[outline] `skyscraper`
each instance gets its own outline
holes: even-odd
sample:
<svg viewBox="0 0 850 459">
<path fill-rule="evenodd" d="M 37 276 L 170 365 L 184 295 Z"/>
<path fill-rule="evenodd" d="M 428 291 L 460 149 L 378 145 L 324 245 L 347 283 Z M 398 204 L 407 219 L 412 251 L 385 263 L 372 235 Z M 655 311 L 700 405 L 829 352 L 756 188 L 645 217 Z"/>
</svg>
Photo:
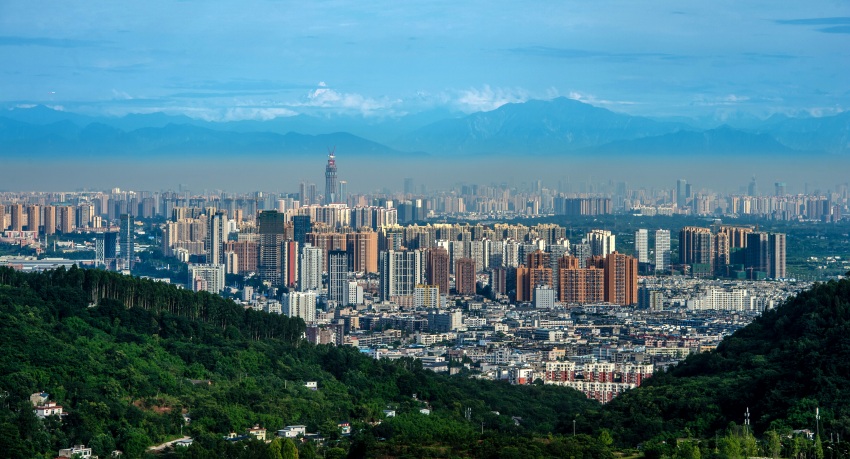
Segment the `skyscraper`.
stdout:
<svg viewBox="0 0 850 459">
<path fill-rule="evenodd" d="M 259 244 L 258 251 L 258 269 L 261 280 L 270 282 L 274 286 L 279 286 L 282 282 L 282 244 L 284 239 L 285 223 L 286 223 L 285 214 L 270 210 L 261 212 L 258 216 L 258 229 L 259 235 L 258 240 Z"/>
<path fill-rule="evenodd" d="M 348 274 L 348 255 L 346 251 L 342 250 L 332 250 L 328 252 L 328 296 L 329 300 L 337 302 L 339 304 L 344 304 L 345 290 L 347 288 Z"/>
<path fill-rule="evenodd" d="M 655 232 L 655 272 L 664 272 L 670 269 L 671 258 L 670 241 L 670 230 L 660 229 Z"/>
<path fill-rule="evenodd" d="M 132 269 L 135 257 L 134 231 L 134 216 L 126 214 L 120 214 L 119 231 L 120 251 L 123 267 L 123 269 L 133 270 Z"/>
<path fill-rule="evenodd" d="M 635 253 L 637 257 L 639 263 L 649 263 L 648 248 L 648 231 L 645 229 L 639 229 L 635 234 Z"/>
<path fill-rule="evenodd" d="M 217 212 L 209 216 L 208 222 L 207 241 L 207 263 L 215 265 L 224 264 L 224 246 L 227 236 L 227 231 L 226 229 L 227 221 L 223 212 Z"/>
<path fill-rule="evenodd" d="M 683 208 L 687 206 L 687 201 L 688 197 L 687 192 L 687 181 L 683 179 L 677 180 L 676 195 L 676 204 L 679 209 Z"/>
<path fill-rule="evenodd" d="M 325 204 L 329 204 L 338 202 L 338 190 L 337 167 L 335 161 L 335 150 L 330 151 L 325 173 L 326 180 L 325 195 Z"/>
<path fill-rule="evenodd" d="M 293 240 L 299 244 L 299 247 L 304 247 L 307 241 L 307 234 L 312 231 L 311 217 L 308 215 L 296 215 L 292 217 L 293 223 Z"/>
</svg>

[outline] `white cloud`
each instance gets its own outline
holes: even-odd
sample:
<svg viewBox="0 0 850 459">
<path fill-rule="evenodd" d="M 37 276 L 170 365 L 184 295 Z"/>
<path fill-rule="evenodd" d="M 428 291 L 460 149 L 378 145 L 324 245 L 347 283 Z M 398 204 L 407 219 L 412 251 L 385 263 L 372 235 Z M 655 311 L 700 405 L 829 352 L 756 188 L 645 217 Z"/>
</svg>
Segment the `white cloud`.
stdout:
<svg viewBox="0 0 850 459">
<path fill-rule="evenodd" d="M 459 109 L 465 112 L 489 111 L 494 110 L 507 103 L 519 103 L 524 102 L 530 99 L 528 91 L 521 89 L 492 88 L 488 85 L 484 85 L 482 89 L 473 88 L 461 91 L 456 100 Z"/>
<path fill-rule="evenodd" d="M 571 91 L 568 96 L 568 98 L 592 105 L 597 106 L 612 106 L 633 105 L 637 105 L 637 102 L 631 101 L 615 101 L 604 99 L 598 99 L 595 95 L 582 93 L 575 91 Z"/>
<path fill-rule="evenodd" d="M 400 99 L 391 100 L 386 98 L 377 99 L 364 96 L 357 93 L 350 93 L 340 92 L 329 87 L 328 84 L 323 81 L 318 83 L 317 88 L 309 92 L 305 101 L 291 104 L 295 108 L 300 106 L 332 109 L 336 109 L 342 112 L 358 112 L 364 115 L 374 115 L 381 111 L 383 115 L 391 111 L 392 107 L 401 103 Z"/>
</svg>

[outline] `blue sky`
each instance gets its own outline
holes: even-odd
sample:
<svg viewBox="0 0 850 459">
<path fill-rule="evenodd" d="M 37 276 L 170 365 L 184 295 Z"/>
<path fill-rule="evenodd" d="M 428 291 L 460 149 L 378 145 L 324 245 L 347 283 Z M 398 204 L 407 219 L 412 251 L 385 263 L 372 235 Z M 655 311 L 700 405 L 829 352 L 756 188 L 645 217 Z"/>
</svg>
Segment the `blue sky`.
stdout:
<svg viewBox="0 0 850 459">
<path fill-rule="evenodd" d="M 373 117 L 397 116 L 436 108 L 468 112 L 494 109 L 503 103 L 565 96 L 626 113 L 661 116 L 709 116 L 717 118 L 775 113 L 825 115 L 850 109 L 850 3 L 843 1 L 570 1 L 313 1 L 97 1 L 73 2 L 10 0 L 0 3 L 0 107 L 41 104 L 89 114 L 119 115 L 160 111 L 213 120 L 261 119 L 298 114 L 354 114 Z"/>
</svg>

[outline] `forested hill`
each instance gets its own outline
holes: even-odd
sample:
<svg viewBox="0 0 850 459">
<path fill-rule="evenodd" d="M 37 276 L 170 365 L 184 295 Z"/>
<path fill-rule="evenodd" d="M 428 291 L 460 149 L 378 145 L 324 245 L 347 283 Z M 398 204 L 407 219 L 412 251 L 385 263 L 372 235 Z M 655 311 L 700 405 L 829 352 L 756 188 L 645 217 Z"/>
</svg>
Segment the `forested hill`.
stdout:
<svg viewBox="0 0 850 459">
<path fill-rule="evenodd" d="M 816 430 L 816 411 L 819 407 L 821 435 L 827 440 L 833 433 L 850 440 L 850 278 L 816 285 L 773 310 L 766 312 L 749 325 L 723 340 L 715 351 L 692 356 L 667 373 L 658 373 L 641 387 L 622 395 L 606 406 L 600 424 L 610 428 L 620 443 L 633 445 L 653 438 L 657 440 L 691 436 L 710 438 L 733 422 L 744 424 L 745 411 L 749 409 L 752 426 L 757 434 L 767 431 L 785 432 L 795 429 Z"/>
<path fill-rule="evenodd" d="M 86 443 L 102 458 L 119 448 L 127 458 L 145 457 L 147 447 L 188 434 L 196 440 L 191 447 L 160 456 L 181 458 L 248 457 L 275 457 L 293 443 L 227 442 L 221 437 L 231 431 L 241 434 L 257 423 L 272 434 L 285 426 L 300 424 L 328 439 L 318 451 L 310 441 L 298 445 L 301 458 L 326 457 L 582 457 L 588 459 L 610 459 L 610 436 L 557 435 L 572 431 L 572 421 L 580 413 L 579 433 L 592 431 L 584 420 L 600 407 L 572 389 L 514 385 L 432 373 L 413 360 L 374 361 L 350 347 L 313 346 L 300 340 L 304 327 L 303 321 L 244 309 L 235 303 L 213 295 L 188 292 L 166 284 L 74 267 L 68 270 L 27 274 L 0 267 L 0 458 L 54 458 L 59 449 Z M 64 417 L 36 418 L 28 396 L 43 391 L 64 408 Z M 337 423 L 349 420 L 354 433 L 341 438 Z M 384 420 L 383 409 L 395 409 L 399 416 Z M 304 388 L 305 381 L 317 381 L 318 391 Z M 425 407 L 432 409 L 430 416 L 419 413 Z"/>
</svg>

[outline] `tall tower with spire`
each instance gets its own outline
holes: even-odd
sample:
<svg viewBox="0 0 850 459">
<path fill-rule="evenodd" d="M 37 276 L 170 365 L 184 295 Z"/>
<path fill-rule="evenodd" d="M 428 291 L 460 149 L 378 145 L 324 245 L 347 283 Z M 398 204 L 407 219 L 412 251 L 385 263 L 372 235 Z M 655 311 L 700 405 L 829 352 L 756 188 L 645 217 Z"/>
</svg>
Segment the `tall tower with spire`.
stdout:
<svg viewBox="0 0 850 459">
<path fill-rule="evenodd" d="M 335 147 L 333 150 L 329 149 L 329 155 L 325 173 L 326 179 L 326 186 L 324 198 L 325 204 L 329 204 L 337 202 L 339 199 L 338 187 L 337 168 L 335 162 Z"/>
</svg>

